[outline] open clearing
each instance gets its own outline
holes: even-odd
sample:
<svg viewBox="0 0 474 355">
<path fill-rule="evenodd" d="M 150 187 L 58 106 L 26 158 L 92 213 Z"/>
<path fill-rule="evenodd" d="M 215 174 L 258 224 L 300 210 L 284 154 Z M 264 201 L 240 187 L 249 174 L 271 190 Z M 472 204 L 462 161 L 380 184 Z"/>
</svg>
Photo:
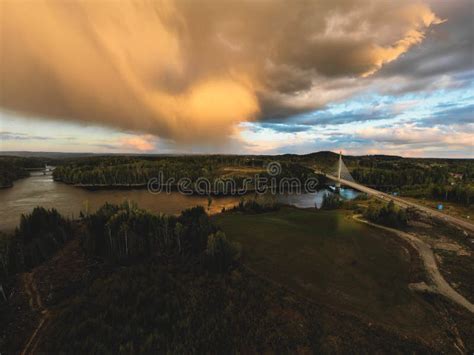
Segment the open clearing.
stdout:
<svg viewBox="0 0 474 355">
<path fill-rule="evenodd" d="M 435 308 L 419 294 L 410 291 L 408 284 L 423 281 L 418 270 L 413 270 L 421 267 L 420 261 L 410 253 L 410 247 L 396 236 L 391 233 L 354 221 L 349 213 L 338 211 L 323 211 L 307 210 L 285 207 L 278 211 L 262 214 L 249 215 L 236 213 L 221 214 L 214 217 L 215 222 L 225 231 L 229 238 L 242 243 L 244 261 L 247 265 L 275 281 L 319 302 L 345 310 L 351 310 L 368 319 L 399 329 L 415 331 L 427 336 L 432 336 L 437 332 Z"/>
</svg>

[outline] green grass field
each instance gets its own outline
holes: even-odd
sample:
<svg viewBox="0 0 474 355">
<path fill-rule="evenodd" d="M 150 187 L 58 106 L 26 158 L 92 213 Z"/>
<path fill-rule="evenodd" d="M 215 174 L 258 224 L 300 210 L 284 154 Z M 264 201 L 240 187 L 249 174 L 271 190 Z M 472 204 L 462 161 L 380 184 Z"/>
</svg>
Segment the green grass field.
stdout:
<svg viewBox="0 0 474 355">
<path fill-rule="evenodd" d="M 221 214 L 214 217 L 214 222 L 225 231 L 229 238 L 242 244 L 244 263 L 263 275 L 294 290 L 298 293 L 322 303 L 361 314 L 375 321 L 407 331 L 421 331 L 427 335 L 433 336 L 435 320 L 432 306 L 419 295 L 408 290 L 408 284 L 413 281 L 410 277 L 410 255 L 395 237 L 386 232 L 355 222 L 348 212 L 304 210 L 286 207 L 278 211 L 262 214 L 247 215 L 236 213 Z"/>
</svg>

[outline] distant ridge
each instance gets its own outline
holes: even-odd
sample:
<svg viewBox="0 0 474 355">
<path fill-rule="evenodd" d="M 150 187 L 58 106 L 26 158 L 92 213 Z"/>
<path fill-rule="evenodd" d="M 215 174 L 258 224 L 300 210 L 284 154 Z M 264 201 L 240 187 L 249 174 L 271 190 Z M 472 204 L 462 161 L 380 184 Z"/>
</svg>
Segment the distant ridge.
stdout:
<svg viewBox="0 0 474 355">
<path fill-rule="evenodd" d="M 32 158 L 43 158 L 58 159 L 77 158 L 99 156 L 122 156 L 145 157 L 184 156 L 220 156 L 231 156 L 236 155 L 262 157 L 299 157 L 333 161 L 338 158 L 339 153 L 330 151 L 321 151 L 302 154 L 287 153 L 281 154 L 222 154 L 214 153 L 210 154 L 200 153 L 123 153 L 103 153 L 81 152 L 46 152 L 24 151 L 0 151 L 0 156 L 12 156 Z M 419 159 L 426 160 L 473 160 L 469 157 L 463 158 L 437 158 L 429 157 L 425 158 L 419 157 L 406 157 L 395 155 L 378 154 L 368 155 L 351 155 L 343 154 L 345 160 L 348 160 L 364 158 L 373 158 L 383 160 Z"/>
<path fill-rule="evenodd" d="M 32 158 L 39 158 L 37 157 L 55 159 L 73 158 L 77 158 L 99 156 L 165 156 L 186 155 L 184 154 L 161 154 L 155 153 L 151 154 L 135 153 L 102 153 L 80 152 L 75 153 L 69 152 L 43 152 L 21 151 L 0 151 L 0 156 L 12 156 Z"/>
<path fill-rule="evenodd" d="M 57 158 L 55 159 L 62 158 L 87 157 L 96 155 L 100 155 L 102 154 L 86 153 L 75 153 L 53 152 L 42 152 L 20 151 L 1 151 L 0 156 L 7 156 L 28 157 L 34 158 L 34 157 Z"/>
</svg>

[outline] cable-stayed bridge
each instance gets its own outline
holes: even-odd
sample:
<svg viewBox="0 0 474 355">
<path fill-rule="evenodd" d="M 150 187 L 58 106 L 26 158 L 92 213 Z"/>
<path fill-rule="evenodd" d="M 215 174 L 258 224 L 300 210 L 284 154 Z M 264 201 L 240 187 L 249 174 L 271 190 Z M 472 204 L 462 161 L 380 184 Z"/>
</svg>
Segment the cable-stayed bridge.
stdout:
<svg viewBox="0 0 474 355">
<path fill-rule="evenodd" d="M 474 232 L 474 224 L 462 219 L 448 215 L 437 210 L 409 201 L 405 200 L 402 198 L 385 193 L 358 183 L 354 180 L 345 164 L 344 163 L 340 152 L 338 161 L 335 166 L 326 173 L 316 170 L 315 172 L 323 175 L 327 178 L 335 182 L 337 187 L 341 187 L 343 185 L 368 194 L 386 202 L 392 201 L 397 205 L 404 208 L 411 207 L 416 209 L 429 215 L 454 224 L 464 229 Z"/>
<path fill-rule="evenodd" d="M 338 161 L 332 169 L 330 170 L 329 175 L 336 176 L 338 181 L 336 181 L 336 185 L 340 188 L 340 181 L 341 179 L 347 181 L 354 182 L 355 184 L 355 181 L 349 171 L 342 159 L 342 152 L 341 154 L 340 152 Z"/>
</svg>

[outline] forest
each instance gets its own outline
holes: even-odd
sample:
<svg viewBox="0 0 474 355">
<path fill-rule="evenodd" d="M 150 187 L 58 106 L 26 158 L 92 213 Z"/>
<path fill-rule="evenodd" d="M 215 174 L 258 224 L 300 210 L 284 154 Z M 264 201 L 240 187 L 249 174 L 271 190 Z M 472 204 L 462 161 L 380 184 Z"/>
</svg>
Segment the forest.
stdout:
<svg viewBox="0 0 474 355">
<path fill-rule="evenodd" d="M 184 177 L 190 178 L 194 183 L 198 177 L 204 177 L 212 181 L 221 178 L 229 178 L 235 180 L 237 188 L 241 187 L 244 179 L 257 173 L 267 178 L 266 166 L 271 162 L 278 162 L 282 168 L 277 178 L 296 177 L 302 181 L 314 175 L 314 167 L 330 173 L 336 167 L 338 155 L 331 152 L 320 152 L 305 155 L 253 156 L 236 156 L 216 155 L 198 156 L 126 157 L 122 156 L 100 157 L 88 157 L 62 161 L 54 173 L 54 178 L 58 181 L 81 186 L 145 186 L 149 179 L 163 173 L 164 180 L 171 179 L 175 182 Z M 405 158 L 393 156 L 349 156 L 342 157 L 354 179 L 358 182 L 383 191 L 400 193 L 400 195 L 418 198 L 429 198 L 453 202 L 469 206 L 474 202 L 474 162 L 468 159 L 439 159 Z M 324 179 L 318 176 L 322 184 Z"/>
<path fill-rule="evenodd" d="M 39 159 L 18 157 L 4 156 L 0 156 L 0 188 L 12 187 L 14 181 L 29 176 L 29 169 L 35 169 L 40 168 L 44 166 L 43 159 Z"/>
<path fill-rule="evenodd" d="M 364 157 L 349 159 L 348 167 L 354 179 L 358 182 L 383 191 L 396 192 L 403 196 L 420 198 L 424 197 L 453 202 L 469 206 L 474 203 L 474 161 L 467 159 L 436 159 L 378 158 L 374 156 L 365 158 Z"/>
<path fill-rule="evenodd" d="M 411 216 L 414 212 L 409 209 L 401 208 L 395 206 L 394 202 L 384 203 L 377 201 L 370 201 L 368 208 L 364 212 L 364 217 L 368 220 L 377 224 L 381 224 L 389 227 L 396 228 L 401 228 L 406 227 Z"/>
<path fill-rule="evenodd" d="M 254 182 L 256 174 L 268 178 L 272 177 L 266 170 L 267 165 L 274 160 L 267 157 L 237 156 L 176 156 L 174 157 L 156 157 L 152 159 L 143 157 L 117 157 L 87 158 L 75 160 L 59 166 L 54 171 L 54 179 L 65 183 L 89 187 L 140 186 L 145 187 L 150 179 L 162 176 L 163 183 L 170 182 L 174 187 L 181 178 L 187 178 L 194 184 L 198 178 L 205 178 L 213 184 L 220 179 L 227 179 L 235 182 L 235 186 L 238 190 L 243 187 L 244 179 L 250 179 Z M 281 173 L 274 177 L 278 180 L 287 177 L 295 177 L 304 182 L 307 177 L 314 176 L 312 169 L 296 163 L 281 161 Z M 217 188 L 212 191 L 218 193 L 223 192 Z M 255 189 L 254 185 L 249 189 Z"/>
<path fill-rule="evenodd" d="M 197 261 L 205 264 L 215 271 L 224 271 L 238 259 L 239 247 L 227 240 L 225 235 L 222 231 L 218 231 L 211 223 L 203 207 L 199 206 L 182 211 L 181 215 L 177 217 L 165 215 L 155 215 L 140 209 L 132 203 L 127 203 L 120 205 L 106 204 L 94 214 L 82 217 L 88 232 L 83 235 L 83 245 L 86 253 L 92 256 L 111 259 L 117 262 L 130 262 L 153 256 L 162 257 L 178 257 L 188 259 L 197 258 Z"/>
<path fill-rule="evenodd" d="M 47 163 L 56 166 L 53 176 L 56 181 L 88 188 L 145 188 L 150 178 L 162 176 L 164 184 L 169 181 L 174 189 L 180 178 L 189 178 L 193 185 L 200 176 L 212 182 L 228 179 L 235 181 L 235 189 L 240 189 L 244 183 L 244 179 L 253 179 L 257 173 L 262 177 L 269 177 L 266 168 L 270 162 L 279 162 L 282 171 L 276 177 L 277 181 L 284 177 L 294 177 L 304 181 L 309 177 L 315 177 L 314 168 L 327 172 L 333 172 L 337 164 L 338 154 L 331 152 L 318 152 L 304 155 L 289 154 L 272 156 L 236 155 L 183 155 L 179 156 L 151 155 L 110 155 L 106 156 L 90 155 L 82 157 L 75 155 L 58 158 L 26 158 L 6 156 L 0 158 L 0 187 L 12 186 L 14 180 L 29 175 L 29 169 L 43 166 Z M 472 206 L 474 199 L 474 163 L 472 159 L 454 159 L 408 158 L 381 155 L 359 156 L 344 155 L 343 159 L 354 179 L 358 182 L 383 191 L 416 198 L 427 198 Z M 211 191 L 216 194 L 223 193 L 222 186 L 218 185 Z M 325 183 L 324 176 L 317 176 L 321 184 Z M 256 187 L 250 186 L 249 191 Z"/>
<path fill-rule="evenodd" d="M 323 352 L 336 348 L 344 352 L 351 350 L 413 352 L 427 351 L 431 347 L 414 337 L 407 338 L 379 325 L 369 326 L 358 318 L 307 302 L 289 291 L 258 276 L 240 262 L 241 248 L 213 224 L 201 206 L 185 210 L 178 216 L 154 215 L 140 209 L 130 201 L 120 205 L 106 204 L 93 214 L 83 214 L 78 221 L 69 221 L 54 211 L 39 207 L 23 217 L 19 228 L 8 238 L 1 238 L 2 285 L 8 295 L 16 273 L 30 270 L 34 265 L 34 275 L 41 278 L 38 284 L 48 307 L 54 316 L 43 332 L 37 351 L 48 353 L 210 353 L 272 352 L 276 350 L 288 353 L 309 352 Z M 0 333 L 0 347 L 7 352 L 17 352 L 19 344 L 8 334 L 15 327 L 7 326 Z M 15 324 L 18 316 L 14 304 L 0 303 L 0 315 L 5 325 Z M 231 213 L 260 213 L 269 206 L 254 204 L 242 206 Z"/>
<path fill-rule="evenodd" d="M 189 259 L 194 258 L 216 270 L 223 271 L 238 259 L 239 247 L 228 241 L 223 232 L 217 230 L 211 223 L 203 207 L 199 206 L 183 211 L 180 216 L 156 215 L 140 209 L 133 203 L 125 202 L 120 205 L 106 204 L 90 215 L 81 214 L 81 220 L 73 222 L 63 217 L 54 209 L 48 210 L 37 206 L 30 214 L 22 215 L 20 224 L 12 235 L 2 236 L 0 250 L 2 284 L 6 283 L 9 277 L 19 272 L 27 271 L 52 257 L 76 233 L 80 232 L 81 245 L 88 256 L 101 258 L 120 263 L 128 263 L 152 256 L 163 257 L 172 257 L 177 256 Z"/>
<path fill-rule="evenodd" d="M 322 203 L 320 208 L 326 210 L 337 209 L 343 206 L 343 202 L 341 198 L 338 194 L 326 193 L 323 197 Z"/>
</svg>

